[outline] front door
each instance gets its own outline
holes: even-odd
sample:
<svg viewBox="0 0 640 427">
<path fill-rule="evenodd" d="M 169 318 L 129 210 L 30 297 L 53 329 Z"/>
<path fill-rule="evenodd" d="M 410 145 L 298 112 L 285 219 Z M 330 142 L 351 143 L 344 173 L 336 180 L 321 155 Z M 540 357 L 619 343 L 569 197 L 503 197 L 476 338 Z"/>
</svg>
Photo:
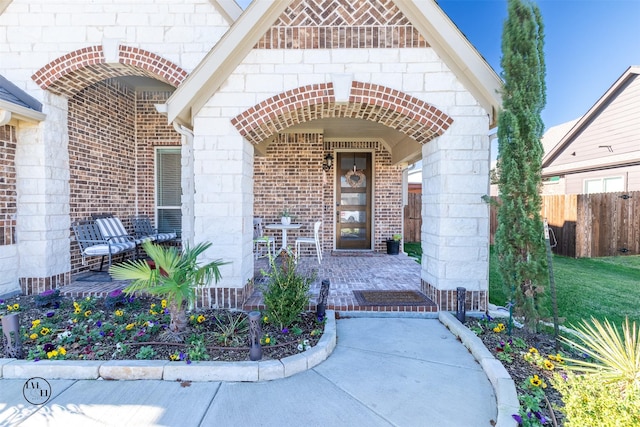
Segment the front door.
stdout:
<svg viewBox="0 0 640 427">
<path fill-rule="evenodd" d="M 355 249 L 366 250 L 371 249 L 371 225 L 372 219 L 371 211 L 372 189 L 371 174 L 372 170 L 371 153 L 355 152 L 357 153 L 339 152 L 337 156 L 336 186 L 337 192 L 336 249 Z"/>
</svg>

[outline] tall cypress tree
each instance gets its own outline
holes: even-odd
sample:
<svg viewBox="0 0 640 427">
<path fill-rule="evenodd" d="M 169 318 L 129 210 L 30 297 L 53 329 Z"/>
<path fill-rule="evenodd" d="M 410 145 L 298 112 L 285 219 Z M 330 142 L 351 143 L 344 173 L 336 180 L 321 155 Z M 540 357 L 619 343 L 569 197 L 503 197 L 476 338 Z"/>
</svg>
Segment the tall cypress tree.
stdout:
<svg viewBox="0 0 640 427">
<path fill-rule="evenodd" d="M 495 239 L 500 271 L 504 284 L 510 287 L 511 300 L 517 314 L 524 316 L 528 330 L 536 330 L 541 313 L 544 288 L 548 280 L 546 265 L 543 225 L 540 213 L 541 205 L 541 167 L 543 152 L 541 139 L 544 128 L 541 112 L 546 102 L 545 68 L 543 51 L 544 39 L 542 18 L 538 6 L 527 0 L 508 0 L 508 17 L 503 27 L 501 64 L 504 78 L 503 104 L 498 123 L 499 153 L 498 160 L 500 197 L 502 202 L 498 209 L 498 224 Z"/>
</svg>

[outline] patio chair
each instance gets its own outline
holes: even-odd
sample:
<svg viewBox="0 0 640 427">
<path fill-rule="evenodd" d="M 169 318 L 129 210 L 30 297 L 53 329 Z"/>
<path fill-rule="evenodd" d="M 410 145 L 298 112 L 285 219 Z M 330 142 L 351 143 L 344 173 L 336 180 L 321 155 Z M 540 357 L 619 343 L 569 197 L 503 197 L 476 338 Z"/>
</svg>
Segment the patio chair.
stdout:
<svg viewBox="0 0 640 427">
<path fill-rule="evenodd" d="M 314 244 L 315 246 L 318 263 L 321 264 L 322 260 L 322 252 L 320 236 L 320 228 L 322 224 L 322 221 L 318 221 L 314 223 L 314 233 L 313 237 L 300 237 L 296 238 L 295 243 L 295 251 L 296 261 L 300 255 L 300 248 L 301 244 Z"/>
<path fill-rule="evenodd" d="M 135 251 L 137 246 L 133 240 L 121 239 L 107 238 L 103 237 L 98 226 L 94 220 L 77 221 L 72 226 L 73 231 L 80 249 L 82 260 L 82 264 L 86 266 L 86 257 L 93 256 L 102 256 L 99 270 L 90 270 L 96 272 L 102 272 L 105 255 L 108 259 L 108 269 L 112 264 L 113 255 L 122 254 L 123 258 L 126 253 L 131 251 Z"/>
<path fill-rule="evenodd" d="M 262 218 L 253 218 L 253 244 L 255 260 L 256 259 L 260 258 L 260 245 L 264 244 L 266 248 L 265 255 L 261 256 L 265 256 L 270 252 L 274 258 L 275 256 L 275 238 L 271 236 L 264 235 L 262 225 Z"/>
<path fill-rule="evenodd" d="M 151 237 L 155 241 L 159 243 L 168 242 L 177 239 L 177 232 L 160 232 L 155 228 L 152 225 L 150 218 L 146 215 L 136 215 L 130 218 L 136 238 L 141 239 L 147 237 Z"/>
<path fill-rule="evenodd" d="M 134 242 L 135 246 L 135 258 L 138 259 L 138 251 L 141 244 L 147 241 L 152 241 L 155 239 L 151 236 L 137 237 L 128 233 L 119 218 L 112 216 L 101 216 L 94 220 L 98 227 L 104 239 L 106 239 L 113 243 L 119 243 Z"/>
</svg>

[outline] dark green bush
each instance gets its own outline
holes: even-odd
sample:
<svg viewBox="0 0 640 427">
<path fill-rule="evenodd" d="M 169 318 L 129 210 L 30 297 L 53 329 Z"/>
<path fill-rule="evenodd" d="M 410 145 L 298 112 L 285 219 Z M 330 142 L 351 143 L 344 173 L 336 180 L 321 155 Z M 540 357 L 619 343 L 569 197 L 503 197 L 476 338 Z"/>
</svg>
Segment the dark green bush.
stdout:
<svg viewBox="0 0 640 427">
<path fill-rule="evenodd" d="M 269 321 L 276 323 L 280 329 L 287 328 L 293 325 L 302 313 L 307 310 L 310 301 L 309 290 L 313 278 L 304 276 L 297 273 L 295 260 L 293 256 L 289 255 L 283 255 L 282 261 L 282 265 L 278 265 L 275 259 L 270 256 L 269 264 L 271 268 L 269 272 L 262 272 L 268 279 L 266 283 L 262 288 L 263 296 Z"/>
</svg>

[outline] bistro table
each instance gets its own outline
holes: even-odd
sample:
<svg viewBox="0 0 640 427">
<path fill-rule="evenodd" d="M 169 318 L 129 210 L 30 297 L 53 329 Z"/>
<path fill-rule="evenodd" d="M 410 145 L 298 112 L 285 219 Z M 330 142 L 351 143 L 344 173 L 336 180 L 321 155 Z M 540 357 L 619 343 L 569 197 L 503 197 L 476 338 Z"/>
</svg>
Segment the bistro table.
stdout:
<svg viewBox="0 0 640 427">
<path fill-rule="evenodd" d="M 282 230 L 282 246 L 279 252 L 283 251 L 288 251 L 287 246 L 287 230 L 294 230 L 302 228 L 302 224 L 289 224 L 287 225 L 275 223 L 273 224 L 269 224 L 265 226 L 265 229 Z"/>
</svg>

